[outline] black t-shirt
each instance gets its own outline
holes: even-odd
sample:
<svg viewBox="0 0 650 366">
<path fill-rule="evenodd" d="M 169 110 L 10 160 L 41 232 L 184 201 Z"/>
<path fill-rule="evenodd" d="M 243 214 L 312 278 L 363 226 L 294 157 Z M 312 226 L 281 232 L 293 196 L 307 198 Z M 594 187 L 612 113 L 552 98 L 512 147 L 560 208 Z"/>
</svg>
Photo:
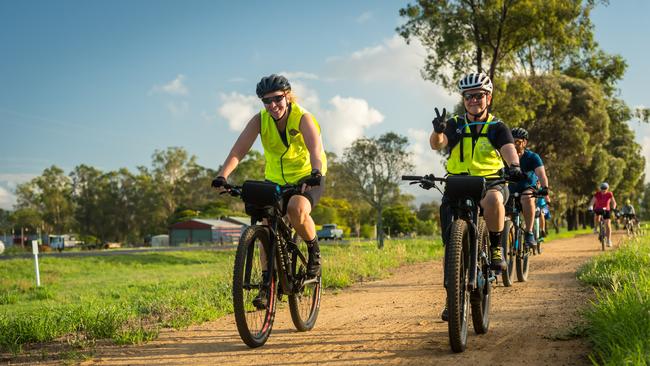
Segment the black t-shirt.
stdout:
<svg viewBox="0 0 650 366">
<path fill-rule="evenodd" d="M 488 139 L 493 146 L 498 150 L 503 146 L 509 143 L 514 143 L 511 131 L 503 122 L 497 119 L 493 119 L 494 124 L 488 126 L 487 134 Z M 448 140 L 448 151 L 451 151 L 455 145 L 459 143 L 462 137 L 462 128 L 459 134 L 458 129 L 467 123 L 463 116 L 458 116 L 457 120 L 450 118 L 447 122 L 447 126 L 444 132 Z M 478 125 L 476 126 L 470 126 L 470 130 L 473 136 L 473 142 L 476 142 L 483 125 Z"/>
</svg>

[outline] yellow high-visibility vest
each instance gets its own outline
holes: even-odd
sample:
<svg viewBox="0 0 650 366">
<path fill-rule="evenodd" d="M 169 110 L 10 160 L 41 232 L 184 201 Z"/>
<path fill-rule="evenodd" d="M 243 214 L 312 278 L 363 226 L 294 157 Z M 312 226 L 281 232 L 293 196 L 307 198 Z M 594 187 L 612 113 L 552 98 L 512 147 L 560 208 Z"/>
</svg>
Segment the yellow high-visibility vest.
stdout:
<svg viewBox="0 0 650 366">
<path fill-rule="evenodd" d="M 294 102 L 288 105 L 290 109 L 285 131 L 288 147 L 284 143 L 277 128 L 276 123 L 266 109 L 262 109 L 260 113 L 261 121 L 261 139 L 264 150 L 265 162 L 265 179 L 281 185 L 288 184 L 295 184 L 302 178 L 309 176 L 312 170 L 309 153 L 299 128 L 301 119 L 304 114 L 309 112 Z M 327 164 L 325 152 L 321 148 L 321 174 L 325 175 L 327 171 Z M 311 115 L 312 119 L 320 133 L 320 127 L 315 117 Z"/>
</svg>

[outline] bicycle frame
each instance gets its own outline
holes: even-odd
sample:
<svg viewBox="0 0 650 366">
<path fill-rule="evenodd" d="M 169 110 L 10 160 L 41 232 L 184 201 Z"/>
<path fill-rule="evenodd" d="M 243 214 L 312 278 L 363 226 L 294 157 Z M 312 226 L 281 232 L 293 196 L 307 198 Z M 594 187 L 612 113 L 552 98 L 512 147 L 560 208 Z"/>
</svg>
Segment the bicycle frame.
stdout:
<svg viewBox="0 0 650 366">
<path fill-rule="evenodd" d="M 318 282 L 317 278 L 299 281 L 291 273 L 292 260 L 291 255 L 295 254 L 299 260 L 306 264 L 307 260 L 304 255 L 300 251 L 293 239 L 293 229 L 286 219 L 283 208 L 290 197 L 299 192 L 300 185 L 287 185 L 280 188 L 280 195 L 281 199 L 274 203 L 272 207 L 264 209 L 263 208 L 251 209 L 251 212 L 246 212 L 251 215 L 251 224 L 254 225 L 260 222 L 269 230 L 270 236 L 270 248 L 265 249 L 267 260 L 267 267 L 270 272 L 274 270 L 277 272 L 280 285 L 277 292 L 279 299 L 284 294 L 291 294 L 300 289 L 302 285 Z M 243 187 L 235 186 L 226 186 L 232 196 L 242 196 Z M 271 286 L 271 276 L 264 285 L 267 288 Z"/>
</svg>

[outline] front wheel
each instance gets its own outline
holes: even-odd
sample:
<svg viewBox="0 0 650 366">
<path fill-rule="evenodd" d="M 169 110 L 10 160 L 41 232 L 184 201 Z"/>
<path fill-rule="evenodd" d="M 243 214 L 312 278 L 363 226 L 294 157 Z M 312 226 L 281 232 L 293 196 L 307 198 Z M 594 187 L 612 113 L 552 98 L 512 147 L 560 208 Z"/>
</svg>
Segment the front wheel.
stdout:
<svg viewBox="0 0 650 366">
<path fill-rule="evenodd" d="M 517 278 L 519 282 L 526 282 L 528 277 L 529 269 L 529 249 L 525 247 L 524 238 L 524 231 L 520 229 L 516 230 L 517 236 L 517 247 L 516 266 Z"/>
<path fill-rule="evenodd" d="M 447 300 L 449 320 L 448 321 L 448 330 L 450 343 L 451 347 L 454 352 L 462 352 L 466 349 L 469 308 L 469 295 L 467 292 L 469 277 L 469 250 L 470 240 L 467 222 L 457 219 L 452 225 L 449 241 L 446 248 L 445 265 L 445 276 L 447 283 Z"/>
<path fill-rule="evenodd" d="M 307 278 L 307 259 L 304 254 L 307 253 L 307 245 L 296 235 L 293 242 L 298 244 L 291 254 L 292 261 L 291 270 L 291 274 L 294 281 L 294 286 L 293 293 L 289 295 L 289 304 L 292 320 L 295 326 L 298 331 L 307 331 L 312 329 L 316 322 L 319 311 L 321 295 L 321 276 L 314 278 Z"/>
<path fill-rule="evenodd" d="M 248 227 L 242 234 L 235 257 L 233 277 L 233 300 L 235 320 L 240 337 L 249 347 L 254 348 L 261 346 L 266 342 L 271 332 L 276 310 L 276 283 L 273 268 L 273 264 L 268 261 L 265 253 L 269 253 L 271 246 L 269 233 L 266 227 L 258 225 Z M 263 269 L 267 272 L 266 279 L 263 275 Z M 263 258 L 265 263 L 263 268 Z"/>
<path fill-rule="evenodd" d="M 480 217 L 478 229 L 478 254 L 479 252 L 477 267 L 477 281 L 479 285 L 472 291 L 470 300 L 471 304 L 473 326 L 476 334 L 486 334 L 489 328 L 489 313 L 491 301 L 491 292 L 490 271 L 488 263 L 486 259 L 489 254 L 489 234 L 484 220 Z"/>
</svg>

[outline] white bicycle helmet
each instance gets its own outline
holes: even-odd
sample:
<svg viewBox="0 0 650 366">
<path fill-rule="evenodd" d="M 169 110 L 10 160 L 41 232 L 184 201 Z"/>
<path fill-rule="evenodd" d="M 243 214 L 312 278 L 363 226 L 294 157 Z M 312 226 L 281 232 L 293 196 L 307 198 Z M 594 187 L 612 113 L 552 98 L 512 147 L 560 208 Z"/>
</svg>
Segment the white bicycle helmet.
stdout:
<svg viewBox="0 0 650 366">
<path fill-rule="evenodd" d="M 484 73 L 470 73 L 463 77 L 458 83 L 458 87 L 461 94 L 468 90 L 479 89 L 487 92 L 492 93 L 493 89 L 493 85 L 491 79 Z"/>
<path fill-rule="evenodd" d="M 601 182 L 600 189 L 603 190 L 607 189 L 609 188 L 609 184 L 607 182 L 603 182 L 602 184 Z"/>
</svg>

